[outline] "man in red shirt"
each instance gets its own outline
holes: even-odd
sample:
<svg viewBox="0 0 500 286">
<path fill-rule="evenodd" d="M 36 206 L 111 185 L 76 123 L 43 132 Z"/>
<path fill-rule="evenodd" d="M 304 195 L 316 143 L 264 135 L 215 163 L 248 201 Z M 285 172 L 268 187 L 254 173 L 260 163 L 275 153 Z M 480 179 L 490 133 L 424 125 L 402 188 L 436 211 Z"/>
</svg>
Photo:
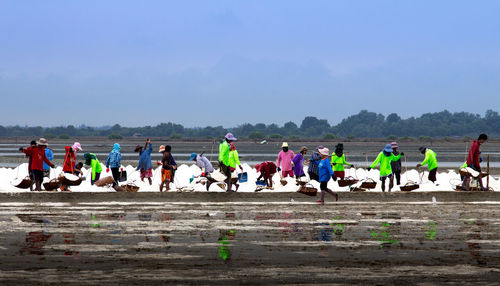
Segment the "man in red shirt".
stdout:
<svg viewBox="0 0 500 286">
<path fill-rule="evenodd" d="M 46 158 L 45 149 L 48 144 L 46 138 L 40 138 L 37 142 L 37 146 L 32 146 L 28 148 L 20 150 L 27 155 L 31 157 L 31 170 L 35 183 L 36 191 L 41 191 L 41 186 L 43 179 L 43 162 L 52 167 L 52 168 L 56 167 Z"/>
<path fill-rule="evenodd" d="M 467 166 L 480 173 L 481 173 L 480 161 L 480 145 L 481 145 L 486 142 L 488 138 L 486 134 L 480 134 L 477 140 L 472 143 L 470 147 L 469 152 L 467 159 Z M 482 190 L 485 190 L 482 183 L 482 179 L 479 179 L 479 183 Z"/>
</svg>

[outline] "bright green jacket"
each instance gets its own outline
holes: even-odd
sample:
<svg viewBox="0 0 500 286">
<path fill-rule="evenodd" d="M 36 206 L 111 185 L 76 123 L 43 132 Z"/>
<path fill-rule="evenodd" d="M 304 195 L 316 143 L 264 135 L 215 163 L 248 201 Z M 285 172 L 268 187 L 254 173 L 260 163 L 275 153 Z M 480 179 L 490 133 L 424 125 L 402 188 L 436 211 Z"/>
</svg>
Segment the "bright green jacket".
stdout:
<svg viewBox="0 0 500 286">
<path fill-rule="evenodd" d="M 432 150 L 427 148 L 425 154 L 425 156 L 424 161 L 420 164 L 423 165 L 428 165 L 428 169 L 431 170 L 432 170 L 438 167 L 438 165 L 436 157 L 437 156 L 435 152 Z"/>
<path fill-rule="evenodd" d="M 383 152 L 380 152 L 375 160 L 370 166 L 370 168 L 374 168 L 375 167 L 380 163 L 380 176 L 386 176 L 392 173 L 391 162 L 392 161 L 396 161 L 400 159 L 402 155 L 400 154 L 396 156 L 392 153 L 391 152 L 390 156 L 385 156 Z"/>
<path fill-rule="evenodd" d="M 92 180 L 95 180 L 96 174 L 97 173 L 101 173 L 102 171 L 102 167 L 100 163 L 97 159 L 92 159 L 98 157 L 94 154 L 90 153 L 92 157 L 90 167 L 91 165 L 92 173 Z"/>
<path fill-rule="evenodd" d="M 225 140 L 219 145 L 219 162 L 222 162 L 224 165 L 229 166 L 229 153 L 230 147 L 229 143 Z"/>
<path fill-rule="evenodd" d="M 331 158 L 331 162 L 333 166 L 333 170 L 336 171 L 344 171 L 344 165 L 352 165 L 346 161 L 345 154 L 341 154 L 343 155 L 339 157 L 337 155 L 333 154 Z"/>
<path fill-rule="evenodd" d="M 229 152 L 229 165 L 227 165 L 233 168 L 237 168 L 235 167 L 241 165 L 239 160 L 239 156 L 237 150 L 234 150 Z"/>
</svg>

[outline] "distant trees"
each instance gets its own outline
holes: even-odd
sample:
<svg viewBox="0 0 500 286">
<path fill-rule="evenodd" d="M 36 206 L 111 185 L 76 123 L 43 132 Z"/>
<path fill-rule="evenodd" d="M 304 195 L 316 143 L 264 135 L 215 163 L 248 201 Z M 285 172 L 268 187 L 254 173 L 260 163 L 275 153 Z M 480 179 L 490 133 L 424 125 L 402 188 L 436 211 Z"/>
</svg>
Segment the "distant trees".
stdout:
<svg viewBox="0 0 500 286">
<path fill-rule="evenodd" d="M 258 123 L 254 125 L 247 123 L 228 129 L 221 126 L 209 127 L 186 128 L 182 125 L 169 122 L 154 126 L 136 127 L 124 127 L 118 124 L 105 128 L 95 128 L 84 126 L 76 127 L 72 125 L 47 128 L 39 127 L 0 126 L 0 136 L 32 136 L 39 137 L 44 136 L 52 138 L 58 137 L 63 138 L 93 136 L 131 136 L 138 134 L 149 137 L 161 136 L 175 139 L 188 138 L 219 138 L 229 131 L 233 132 L 237 137 L 256 139 L 276 139 L 287 138 L 291 140 L 301 138 L 314 138 L 335 139 L 339 137 L 349 138 L 347 139 L 370 137 L 387 138 L 391 140 L 402 139 L 426 138 L 425 140 L 435 137 L 475 138 L 479 133 L 486 133 L 492 136 L 500 136 L 500 116 L 497 111 L 487 110 L 483 118 L 479 115 L 466 112 L 460 112 L 452 113 L 446 110 L 441 112 L 423 114 L 419 117 L 411 117 L 403 120 L 397 113 L 392 113 L 386 116 L 365 110 L 361 110 L 358 114 L 349 116 L 336 125 L 330 125 L 327 120 L 307 115 L 298 126 L 295 122 L 287 122 L 283 125 Z"/>
</svg>

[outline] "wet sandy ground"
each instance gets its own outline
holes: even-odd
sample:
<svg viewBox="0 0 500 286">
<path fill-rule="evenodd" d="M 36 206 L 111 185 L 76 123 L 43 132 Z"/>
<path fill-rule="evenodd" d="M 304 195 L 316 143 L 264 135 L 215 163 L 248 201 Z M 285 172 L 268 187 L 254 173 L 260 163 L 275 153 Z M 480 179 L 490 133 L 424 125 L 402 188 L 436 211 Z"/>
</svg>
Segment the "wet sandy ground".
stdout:
<svg viewBox="0 0 500 286">
<path fill-rule="evenodd" d="M 471 193 L 439 192 L 435 193 L 351 193 L 343 194 L 339 202 L 328 201 L 325 206 L 314 205 L 315 199 L 298 194 L 188 193 L 147 194 L 83 193 L 62 194 L 44 193 L 0 194 L 0 285 L 46 284 L 192 284 L 201 285 L 270 284 L 355 284 L 384 285 L 408 283 L 418 285 L 453 284 L 497 285 L 500 280 L 500 195 L 496 193 Z M 432 197 L 437 198 L 437 204 L 432 204 Z"/>
</svg>

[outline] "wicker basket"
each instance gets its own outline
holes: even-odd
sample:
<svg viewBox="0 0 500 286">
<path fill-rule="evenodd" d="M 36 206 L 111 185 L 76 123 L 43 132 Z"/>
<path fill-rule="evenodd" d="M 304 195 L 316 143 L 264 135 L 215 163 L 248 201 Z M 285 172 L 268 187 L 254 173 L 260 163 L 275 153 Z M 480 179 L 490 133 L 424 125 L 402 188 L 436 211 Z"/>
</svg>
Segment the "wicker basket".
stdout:
<svg viewBox="0 0 500 286">
<path fill-rule="evenodd" d="M 61 186 L 61 184 L 57 178 L 55 178 L 45 183 L 43 183 L 43 186 L 46 191 L 51 191 L 55 190 Z"/>
<path fill-rule="evenodd" d="M 369 178 L 365 180 L 360 186 L 360 188 L 370 189 L 374 189 L 375 188 L 377 184 L 373 179 Z"/>
<path fill-rule="evenodd" d="M 77 177 L 77 179 L 75 180 L 68 179 L 65 175 L 67 174 L 61 174 L 61 175 L 58 179 L 61 184 L 61 185 L 66 186 L 77 186 L 81 184 L 82 180 L 82 178 L 81 177 Z M 73 175 L 74 176 L 76 177 L 77 176 Z"/>
<path fill-rule="evenodd" d="M 18 188 L 25 189 L 30 188 L 33 184 L 33 180 L 28 176 L 27 176 L 16 185 L 13 185 Z"/>
<path fill-rule="evenodd" d="M 305 185 L 300 187 L 297 192 L 301 193 L 308 196 L 316 196 L 317 194 L 317 189 L 312 186 L 313 185 L 307 184 Z"/>
<path fill-rule="evenodd" d="M 344 187 L 352 185 L 360 181 L 350 176 L 344 179 L 340 179 L 337 181 L 339 186 L 340 187 Z"/>
<path fill-rule="evenodd" d="M 125 184 L 120 187 L 122 187 L 128 192 L 136 192 L 141 188 L 136 185 L 132 183 L 127 183 L 129 184 Z"/>
<path fill-rule="evenodd" d="M 117 185 L 116 185 L 112 188 L 117 192 L 127 192 L 126 189 L 121 186 Z"/>
<path fill-rule="evenodd" d="M 400 187 L 401 191 L 405 191 L 406 192 L 412 191 L 419 188 L 419 185 L 414 182 L 408 181 L 405 185 Z"/>
<path fill-rule="evenodd" d="M 351 187 L 350 190 L 350 192 L 364 192 L 367 190 L 362 188 L 356 187 Z"/>
<path fill-rule="evenodd" d="M 288 184 L 286 183 L 288 183 L 286 179 L 282 178 L 280 181 L 281 185 L 284 186 Z"/>
<path fill-rule="evenodd" d="M 107 176 L 109 177 L 105 177 L 98 180 L 94 183 L 96 186 L 101 187 L 107 186 L 113 184 L 115 182 L 113 178 L 114 177 Z"/>
</svg>

